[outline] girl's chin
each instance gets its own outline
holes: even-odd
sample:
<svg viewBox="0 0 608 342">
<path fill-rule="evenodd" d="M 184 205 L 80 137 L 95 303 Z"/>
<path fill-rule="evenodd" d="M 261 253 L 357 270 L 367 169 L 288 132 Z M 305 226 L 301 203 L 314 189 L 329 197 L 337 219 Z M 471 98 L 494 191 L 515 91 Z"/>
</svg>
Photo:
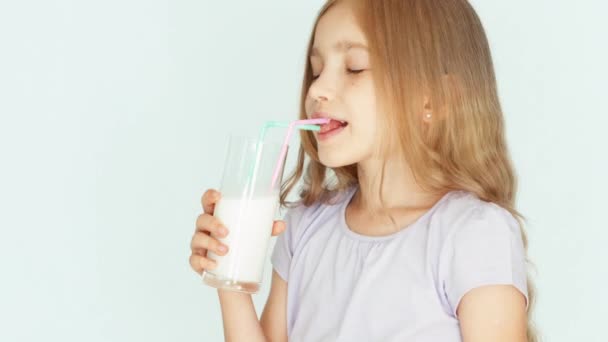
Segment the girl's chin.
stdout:
<svg viewBox="0 0 608 342">
<path fill-rule="evenodd" d="M 345 158 L 344 154 L 334 153 L 324 153 L 320 151 L 319 154 L 320 163 L 329 168 L 337 168 L 354 164 L 357 161 L 352 161 L 348 158 Z"/>
</svg>

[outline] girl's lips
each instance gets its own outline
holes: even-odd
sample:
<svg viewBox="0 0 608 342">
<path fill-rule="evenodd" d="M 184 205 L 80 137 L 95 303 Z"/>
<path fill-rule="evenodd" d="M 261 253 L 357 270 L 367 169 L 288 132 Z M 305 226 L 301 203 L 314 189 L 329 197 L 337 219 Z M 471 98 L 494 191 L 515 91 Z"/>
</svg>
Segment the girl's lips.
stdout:
<svg viewBox="0 0 608 342">
<path fill-rule="evenodd" d="M 317 133 L 318 134 L 317 136 L 319 141 L 325 141 L 335 136 L 341 132 L 345 128 L 347 124 L 345 125 L 340 125 L 329 129 L 325 129 Z"/>
</svg>

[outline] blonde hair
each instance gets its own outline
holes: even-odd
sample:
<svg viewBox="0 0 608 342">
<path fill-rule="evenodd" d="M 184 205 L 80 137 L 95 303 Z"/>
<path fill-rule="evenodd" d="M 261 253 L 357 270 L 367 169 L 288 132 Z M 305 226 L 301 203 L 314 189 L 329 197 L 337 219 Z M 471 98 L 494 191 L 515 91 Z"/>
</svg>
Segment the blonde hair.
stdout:
<svg viewBox="0 0 608 342">
<path fill-rule="evenodd" d="M 472 6 L 465 0 L 328 0 L 319 13 L 313 28 L 330 7 L 339 2 L 347 2 L 352 5 L 357 21 L 368 40 L 373 76 L 379 103 L 380 122 L 385 138 L 378 145 L 378 151 L 384 155 L 398 153 L 406 160 L 417 183 L 428 192 L 440 194 L 455 190 L 470 191 L 485 201 L 496 203 L 510 212 L 519 222 L 526 250 L 528 243 L 523 224 L 525 219 L 515 208 L 517 180 L 505 140 L 503 115 L 497 92 L 496 80 L 488 42 L 481 22 Z M 318 201 L 328 202 L 332 195 L 358 183 L 357 166 L 351 165 L 329 169 L 319 161 L 315 136 L 309 131 L 300 131 L 301 142 L 296 169 L 282 184 L 280 197 L 282 206 L 294 205 L 285 199 L 302 176 L 304 183 L 298 202 L 308 206 Z M 307 119 L 305 104 L 307 93 L 313 80 L 311 65 L 307 61 L 301 90 L 300 119 Z M 539 341 L 530 318 L 535 296 L 534 287 L 528 276 L 528 342 Z M 426 95 L 431 105 L 433 118 L 430 124 L 424 122 L 422 112 Z M 314 42 L 314 28 L 307 47 L 309 56 Z M 334 177 L 328 177 L 328 171 L 333 172 Z"/>
</svg>

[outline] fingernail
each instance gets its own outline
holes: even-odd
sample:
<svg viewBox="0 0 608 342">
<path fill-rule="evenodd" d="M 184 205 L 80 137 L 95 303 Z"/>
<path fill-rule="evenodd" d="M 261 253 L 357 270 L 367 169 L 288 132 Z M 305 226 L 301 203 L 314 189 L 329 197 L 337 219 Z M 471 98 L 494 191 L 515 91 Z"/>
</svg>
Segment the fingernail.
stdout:
<svg viewBox="0 0 608 342">
<path fill-rule="evenodd" d="M 223 227 L 222 226 L 219 230 L 219 231 L 221 235 L 221 236 L 225 236 L 229 233 L 228 232 L 227 228 Z"/>
<path fill-rule="evenodd" d="M 222 245 L 223 246 L 219 246 L 218 249 L 219 251 L 223 253 L 227 252 L 227 247 Z"/>
</svg>

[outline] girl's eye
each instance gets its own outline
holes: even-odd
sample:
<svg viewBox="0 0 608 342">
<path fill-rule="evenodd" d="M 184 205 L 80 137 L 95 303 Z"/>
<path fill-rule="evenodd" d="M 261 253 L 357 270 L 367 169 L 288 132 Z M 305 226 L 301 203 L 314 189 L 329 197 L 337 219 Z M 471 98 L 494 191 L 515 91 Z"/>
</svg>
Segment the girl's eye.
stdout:
<svg viewBox="0 0 608 342">
<path fill-rule="evenodd" d="M 347 72 L 350 74 L 359 74 L 366 70 L 365 69 L 357 70 L 347 69 Z M 316 80 L 320 75 L 314 75 L 313 73 L 312 78 L 312 80 Z"/>
</svg>

